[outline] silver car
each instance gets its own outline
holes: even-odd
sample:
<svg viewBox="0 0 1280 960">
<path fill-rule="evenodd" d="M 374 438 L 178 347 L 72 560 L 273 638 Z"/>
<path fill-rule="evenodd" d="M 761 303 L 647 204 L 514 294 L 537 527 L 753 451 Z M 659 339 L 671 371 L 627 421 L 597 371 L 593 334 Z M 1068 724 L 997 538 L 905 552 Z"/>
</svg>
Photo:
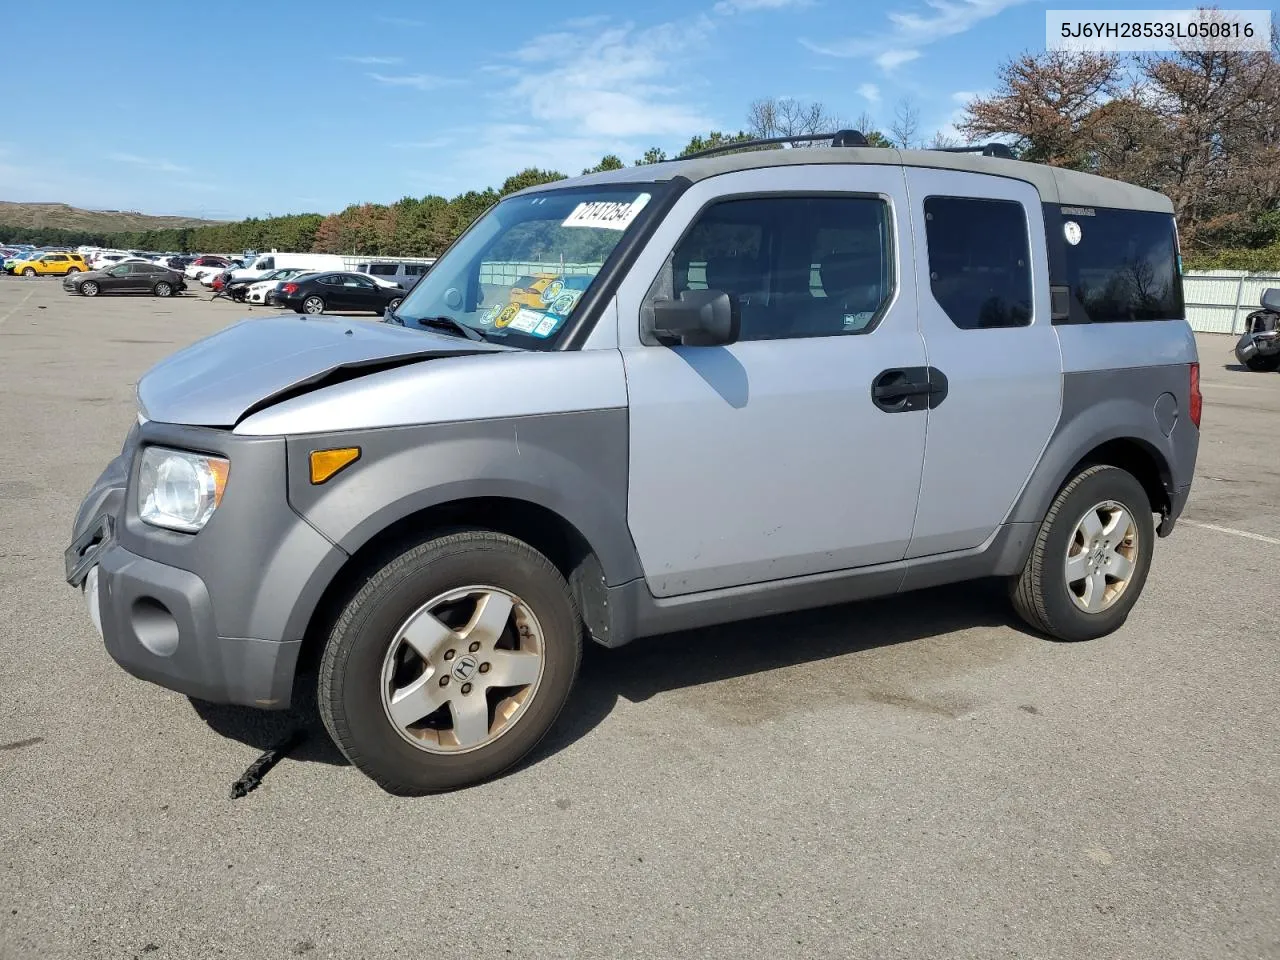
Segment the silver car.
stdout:
<svg viewBox="0 0 1280 960">
<path fill-rule="evenodd" d="M 109 654 L 131 674 L 202 699 L 279 710 L 312 691 L 332 739 L 353 764 L 390 791 L 415 794 L 457 788 L 507 771 L 547 733 L 571 695 L 585 641 L 613 648 L 650 635 L 979 578 L 1000 577 L 1030 630 L 1066 641 L 1090 640 L 1120 629 L 1144 590 L 1157 538 L 1169 535 L 1187 500 L 1198 450 L 1201 403 L 1196 347 L 1185 315 L 1172 204 L 1164 195 L 1084 174 L 993 156 L 837 146 L 698 157 L 557 181 L 507 196 L 456 241 L 385 323 L 330 317 L 272 317 L 236 324 L 177 353 L 140 379 L 137 423 L 80 508 L 65 559 L 68 583 L 83 590 Z"/>
</svg>

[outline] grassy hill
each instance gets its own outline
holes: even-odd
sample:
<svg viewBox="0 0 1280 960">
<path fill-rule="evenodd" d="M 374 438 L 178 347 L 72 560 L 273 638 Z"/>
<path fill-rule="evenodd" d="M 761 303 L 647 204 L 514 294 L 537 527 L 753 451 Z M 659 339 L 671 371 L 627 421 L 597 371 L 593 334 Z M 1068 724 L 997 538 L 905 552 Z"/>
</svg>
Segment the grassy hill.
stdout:
<svg viewBox="0 0 1280 960">
<path fill-rule="evenodd" d="M 170 229 L 216 225 L 225 221 L 218 221 L 176 216 L 153 216 L 131 211 L 101 210 L 87 210 L 60 203 L 23 203 L 0 201 L 0 223 L 14 227 L 47 228 L 95 233 L 139 232 L 147 230 Z"/>
</svg>

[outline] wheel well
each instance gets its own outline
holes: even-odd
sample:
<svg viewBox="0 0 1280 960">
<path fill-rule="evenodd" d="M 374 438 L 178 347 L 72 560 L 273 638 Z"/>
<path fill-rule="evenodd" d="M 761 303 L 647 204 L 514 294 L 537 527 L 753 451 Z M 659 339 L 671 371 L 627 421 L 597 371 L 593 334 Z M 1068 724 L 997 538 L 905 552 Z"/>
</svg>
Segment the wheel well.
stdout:
<svg viewBox="0 0 1280 960">
<path fill-rule="evenodd" d="M 1154 512 L 1166 515 L 1171 507 L 1171 493 L 1172 479 L 1170 470 L 1162 455 L 1148 444 L 1134 438 L 1122 438 L 1106 442 L 1094 448 L 1074 466 L 1063 482 L 1068 481 L 1083 469 L 1096 465 L 1109 465 L 1123 469 L 1130 473 L 1140 482 L 1147 494 Z"/>
<path fill-rule="evenodd" d="M 603 568 L 586 539 L 572 524 L 550 509 L 525 501 L 495 497 L 477 497 L 436 505 L 404 517 L 374 536 L 346 561 L 326 589 L 308 623 L 299 664 L 299 674 L 317 662 L 329 630 L 346 604 L 373 574 L 396 555 L 423 541 L 430 534 L 448 529 L 469 528 L 504 533 L 521 540 L 548 557 L 565 578 L 590 634 L 602 640 L 608 635 L 608 625 L 605 613 L 605 581 Z"/>
</svg>

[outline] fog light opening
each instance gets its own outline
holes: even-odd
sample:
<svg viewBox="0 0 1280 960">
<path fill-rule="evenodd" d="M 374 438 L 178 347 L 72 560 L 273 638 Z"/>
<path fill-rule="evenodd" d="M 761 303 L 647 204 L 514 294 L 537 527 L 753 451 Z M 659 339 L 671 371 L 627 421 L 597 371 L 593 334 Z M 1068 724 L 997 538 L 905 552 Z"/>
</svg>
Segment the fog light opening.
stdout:
<svg viewBox="0 0 1280 960">
<path fill-rule="evenodd" d="M 133 631 L 144 647 L 157 656 L 166 657 L 171 656 L 177 649 L 179 642 L 179 630 L 177 622 L 169 610 L 156 599 L 149 597 L 140 597 L 133 602 L 131 611 Z"/>
</svg>

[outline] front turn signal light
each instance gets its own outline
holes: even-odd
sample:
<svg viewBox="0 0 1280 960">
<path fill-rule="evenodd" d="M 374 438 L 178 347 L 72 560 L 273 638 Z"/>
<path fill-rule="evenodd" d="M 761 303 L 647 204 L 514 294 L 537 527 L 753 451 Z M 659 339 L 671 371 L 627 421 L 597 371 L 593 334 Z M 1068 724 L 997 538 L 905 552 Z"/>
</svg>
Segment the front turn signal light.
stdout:
<svg viewBox="0 0 1280 960">
<path fill-rule="evenodd" d="M 318 450 L 310 452 L 310 482 L 314 485 L 322 484 L 350 464 L 359 459 L 361 452 L 360 447 L 350 447 L 324 450 Z"/>
</svg>

